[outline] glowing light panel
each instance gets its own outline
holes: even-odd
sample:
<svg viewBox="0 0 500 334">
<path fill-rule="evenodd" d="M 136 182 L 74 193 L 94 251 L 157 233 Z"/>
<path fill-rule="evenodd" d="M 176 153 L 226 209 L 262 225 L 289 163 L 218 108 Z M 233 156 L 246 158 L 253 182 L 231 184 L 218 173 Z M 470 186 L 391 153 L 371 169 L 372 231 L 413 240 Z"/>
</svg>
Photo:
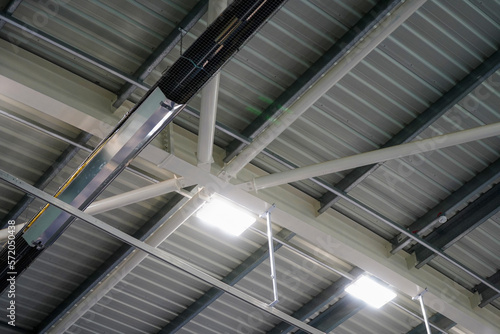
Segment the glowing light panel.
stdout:
<svg viewBox="0 0 500 334">
<path fill-rule="evenodd" d="M 357 298 L 361 299 L 371 306 L 377 308 L 377 309 L 384 305 L 388 302 L 395 298 L 397 294 L 388 288 L 378 283 L 374 280 L 369 277 L 370 276 L 363 275 L 345 288 L 345 291 Z"/>
<path fill-rule="evenodd" d="M 228 233 L 233 235 L 238 236 L 256 221 L 256 217 L 240 207 L 226 200 L 219 198 L 214 198 L 209 202 L 207 203 L 197 212 L 196 216 L 208 224 L 215 226 Z"/>
</svg>

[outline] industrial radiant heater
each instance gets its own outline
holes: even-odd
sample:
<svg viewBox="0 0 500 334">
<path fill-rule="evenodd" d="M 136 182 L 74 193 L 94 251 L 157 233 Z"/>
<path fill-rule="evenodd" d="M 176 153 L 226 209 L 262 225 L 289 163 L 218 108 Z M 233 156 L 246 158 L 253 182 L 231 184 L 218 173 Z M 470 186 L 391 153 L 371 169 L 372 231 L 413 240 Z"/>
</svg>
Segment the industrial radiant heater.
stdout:
<svg viewBox="0 0 500 334">
<path fill-rule="evenodd" d="M 61 186 L 55 197 L 81 210 L 85 210 L 159 132 L 177 116 L 190 100 L 222 67 L 255 32 L 282 6 L 285 0 L 236 0 L 224 11 L 169 69 L 145 96 L 120 122 L 116 127 L 98 146 L 67 181 Z M 15 267 L 17 276 L 26 269 L 42 251 L 52 244 L 75 219 L 71 215 L 53 206 L 47 205 L 31 220 L 23 230 L 16 235 L 16 262 Z M 1 292 L 7 287 L 8 263 L 7 249 L 5 246 L 0 253 Z"/>
</svg>

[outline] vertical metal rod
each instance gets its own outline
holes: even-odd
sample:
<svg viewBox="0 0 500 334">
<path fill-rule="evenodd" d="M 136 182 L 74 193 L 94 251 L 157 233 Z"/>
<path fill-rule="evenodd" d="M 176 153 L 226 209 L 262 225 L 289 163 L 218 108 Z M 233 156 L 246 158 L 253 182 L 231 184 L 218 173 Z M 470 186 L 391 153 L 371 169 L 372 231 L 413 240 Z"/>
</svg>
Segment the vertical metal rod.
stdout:
<svg viewBox="0 0 500 334">
<path fill-rule="evenodd" d="M 428 319 L 426 313 L 424 304 L 423 300 L 423 296 L 421 295 L 419 298 L 420 303 L 422 311 L 422 313 L 426 329 L 427 333 L 430 334 L 431 334 L 431 331 L 429 325 Z"/>
<path fill-rule="evenodd" d="M 418 299 L 420 303 L 422 311 L 422 317 L 423 317 L 427 333 L 428 334 L 432 334 L 432 333 L 429 326 L 429 322 L 426 314 L 425 307 L 423 300 L 423 294 L 427 292 L 428 291 L 426 287 L 424 291 L 423 291 L 415 297 L 412 299 Z"/>
<path fill-rule="evenodd" d="M 265 213 L 267 222 L 267 232 L 269 251 L 269 255 L 271 274 L 273 289 L 274 298 L 273 302 L 268 305 L 273 306 L 279 302 L 278 297 L 277 282 L 275 262 L 274 253 L 273 239 L 271 221 L 270 216 L 271 218 L 271 211 L 276 206 L 274 205 Z"/>
<path fill-rule="evenodd" d="M 305 253 L 298 248 L 277 237 L 273 237 L 274 242 L 280 243 L 284 247 L 290 250 L 304 258 L 328 270 L 348 279 L 348 280 L 352 281 L 356 278 L 351 274 L 337 269 L 319 260 L 312 256 Z M 398 308 L 419 320 L 424 321 L 424 318 L 405 307 L 399 304 L 393 300 L 389 302 L 394 306 Z M 447 331 L 429 322 L 429 326 L 435 329 L 441 333 L 448 334 Z M 250 227 L 251 230 L 263 236 L 267 235 L 267 233 L 258 229 L 254 227 Z"/>
</svg>

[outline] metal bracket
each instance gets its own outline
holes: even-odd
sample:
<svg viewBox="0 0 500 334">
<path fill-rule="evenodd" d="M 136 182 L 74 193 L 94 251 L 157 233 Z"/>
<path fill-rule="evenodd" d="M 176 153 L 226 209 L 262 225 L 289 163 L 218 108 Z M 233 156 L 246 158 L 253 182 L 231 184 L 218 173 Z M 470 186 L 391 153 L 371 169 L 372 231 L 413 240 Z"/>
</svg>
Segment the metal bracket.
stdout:
<svg viewBox="0 0 500 334">
<path fill-rule="evenodd" d="M 261 218 L 266 218 L 268 213 L 271 214 L 272 212 L 276 207 L 275 203 L 273 203 L 269 209 L 260 215 Z"/>
<path fill-rule="evenodd" d="M 163 136 L 164 142 L 163 142 L 165 150 L 169 153 L 173 155 L 175 155 L 174 141 L 173 134 L 174 130 L 173 127 L 173 123 L 171 123 L 167 125 L 168 126 L 164 129 Z"/>
<path fill-rule="evenodd" d="M 428 293 L 428 288 L 426 287 L 423 291 L 416 295 L 417 296 L 412 297 L 412 300 L 417 300 L 423 297 L 423 296 L 427 291 Z"/>
<path fill-rule="evenodd" d="M 247 192 L 251 192 L 256 191 L 255 180 L 254 178 L 252 181 L 250 181 L 238 184 L 237 187 Z M 226 172 L 222 172 L 220 175 L 225 178 L 226 181 L 228 181 L 231 179 Z M 262 216 L 263 218 L 265 217 L 263 216 Z"/>
<path fill-rule="evenodd" d="M 176 103 L 170 100 L 166 99 L 166 100 L 160 102 L 160 106 L 164 108 L 165 108 L 170 111 L 174 109 L 176 107 Z"/>
</svg>

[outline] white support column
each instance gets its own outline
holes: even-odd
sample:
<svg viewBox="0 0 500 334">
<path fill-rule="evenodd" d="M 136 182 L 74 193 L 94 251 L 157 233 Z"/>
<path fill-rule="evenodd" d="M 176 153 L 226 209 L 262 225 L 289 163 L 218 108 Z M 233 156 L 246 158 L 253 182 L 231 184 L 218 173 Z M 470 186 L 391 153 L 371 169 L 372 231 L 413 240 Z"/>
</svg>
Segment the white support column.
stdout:
<svg viewBox="0 0 500 334">
<path fill-rule="evenodd" d="M 177 191 L 186 186 L 182 178 L 174 179 L 168 180 L 144 187 L 94 202 L 85 210 L 86 213 L 94 215 L 111 210 L 142 201 L 151 198 L 172 192 Z"/>
<path fill-rule="evenodd" d="M 329 71 L 310 89 L 302 96 L 293 105 L 265 130 L 249 145 L 224 168 L 220 175 L 224 179 L 228 180 L 236 176 L 238 172 L 252 160 L 266 147 L 306 111 L 322 96 L 327 92 L 359 63 L 386 38 L 396 29 L 401 25 L 419 8 L 424 4 L 426 0 L 408 0 L 402 4 L 396 9 L 377 27 L 369 33 L 365 39 L 354 47 L 350 53 L 343 58 Z"/>
<path fill-rule="evenodd" d="M 363 153 L 326 162 L 259 177 L 250 182 L 243 184 L 244 190 L 258 190 L 320 176 L 372 164 L 403 157 L 431 151 L 500 135 L 500 123 L 494 123 L 492 124 L 426 139 Z"/>
<path fill-rule="evenodd" d="M 423 292 L 419 293 L 416 297 L 413 297 L 413 301 L 414 300 L 418 299 L 421 307 L 422 313 L 422 317 L 423 317 L 426 330 L 427 334 L 432 334 L 431 329 L 430 331 L 429 321 L 427 317 L 427 316 L 423 299 L 423 295 L 428 291 L 427 287 Z"/>
<path fill-rule="evenodd" d="M 202 90 L 201 107 L 200 114 L 198 143 L 197 150 L 198 166 L 203 169 L 210 172 L 211 164 L 213 161 L 212 154 L 214 142 L 214 138 L 216 117 L 217 110 L 220 74 L 216 74 L 206 85 Z M 210 0 L 208 10 L 208 24 L 212 23 L 224 10 L 227 6 L 227 0 Z"/>
</svg>

